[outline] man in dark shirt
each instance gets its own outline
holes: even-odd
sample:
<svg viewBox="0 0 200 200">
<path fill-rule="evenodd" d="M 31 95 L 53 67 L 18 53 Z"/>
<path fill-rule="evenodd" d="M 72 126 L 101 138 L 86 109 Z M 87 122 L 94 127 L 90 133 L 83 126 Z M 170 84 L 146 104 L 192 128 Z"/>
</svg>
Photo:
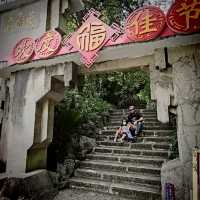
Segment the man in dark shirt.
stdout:
<svg viewBox="0 0 200 200">
<path fill-rule="evenodd" d="M 136 135 L 137 136 L 143 129 L 143 120 L 144 120 L 142 115 L 137 111 L 136 111 L 134 106 L 130 106 L 129 109 L 129 113 L 127 118 L 127 122 L 130 122 L 132 125 L 130 129 L 130 130 L 132 134 L 132 135 Z"/>
</svg>

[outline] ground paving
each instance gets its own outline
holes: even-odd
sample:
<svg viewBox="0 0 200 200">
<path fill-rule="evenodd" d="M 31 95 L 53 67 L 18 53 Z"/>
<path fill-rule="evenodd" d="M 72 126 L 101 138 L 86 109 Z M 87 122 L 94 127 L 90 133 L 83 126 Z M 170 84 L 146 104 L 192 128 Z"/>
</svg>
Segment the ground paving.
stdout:
<svg viewBox="0 0 200 200">
<path fill-rule="evenodd" d="M 69 189 L 65 189 L 67 190 L 60 191 L 58 195 L 56 196 L 54 200 L 128 200 L 128 199 L 120 197 L 108 195 L 106 194 L 93 192 L 89 191 L 75 190 Z M 132 200 L 134 200 L 133 198 Z"/>
</svg>

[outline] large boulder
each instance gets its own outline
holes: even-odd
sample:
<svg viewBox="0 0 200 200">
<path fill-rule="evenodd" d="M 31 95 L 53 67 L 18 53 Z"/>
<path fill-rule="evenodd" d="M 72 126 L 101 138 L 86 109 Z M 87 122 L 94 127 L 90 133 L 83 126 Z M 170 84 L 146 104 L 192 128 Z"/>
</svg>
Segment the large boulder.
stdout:
<svg viewBox="0 0 200 200">
<path fill-rule="evenodd" d="M 24 189 L 24 184 L 22 179 L 16 178 L 6 178 L 2 180 L 1 180 L 0 197 L 1 198 L 6 198 L 15 200 L 15 199 L 17 200 L 19 196 L 20 196 Z"/>
<path fill-rule="evenodd" d="M 53 200 L 56 195 L 59 192 L 54 187 L 48 171 L 44 170 L 40 170 L 25 174 L 22 177 L 18 178 L 6 178 L 2 180 L 0 180 L 0 199 L 9 200 L 38 200 Z"/>
<path fill-rule="evenodd" d="M 93 138 L 85 136 L 80 136 L 80 149 L 82 150 L 86 150 L 87 152 L 88 153 L 92 151 L 92 150 L 96 145 L 96 140 Z"/>
<path fill-rule="evenodd" d="M 61 180 L 64 179 L 68 178 L 73 175 L 75 169 L 76 163 L 77 162 L 73 159 L 70 159 L 66 158 L 63 163 L 57 163 L 57 171 L 59 174 Z"/>
</svg>

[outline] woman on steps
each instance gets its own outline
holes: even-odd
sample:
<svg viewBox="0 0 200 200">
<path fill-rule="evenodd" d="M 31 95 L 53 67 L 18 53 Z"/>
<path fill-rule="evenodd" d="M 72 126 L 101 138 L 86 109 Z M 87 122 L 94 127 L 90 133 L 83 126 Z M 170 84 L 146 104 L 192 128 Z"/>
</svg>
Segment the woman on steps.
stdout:
<svg viewBox="0 0 200 200">
<path fill-rule="evenodd" d="M 122 120 L 122 123 L 120 127 L 118 128 L 120 129 L 117 129 L 114 140 L 114 142 L 117 142 L 117 139 L 120 138 L 119 141 L 122 142 L 126 139 L 126 140 L 131 141 L 135 140 L 134 139 L 134 136 L 131 134 L 130 129 L 132 125 L 128 122 L 127 124 L 126 120 Z"/>
</svg>

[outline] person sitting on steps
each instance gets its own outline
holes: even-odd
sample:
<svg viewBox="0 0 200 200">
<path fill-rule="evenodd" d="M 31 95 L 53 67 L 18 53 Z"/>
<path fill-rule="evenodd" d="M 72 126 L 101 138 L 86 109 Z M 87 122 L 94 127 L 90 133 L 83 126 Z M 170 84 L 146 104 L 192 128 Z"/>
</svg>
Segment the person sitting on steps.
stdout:
<svg viewBox="0 0 200 200">
<path fill-rule="evenodd" d="M 120 140 L 118 141 L 123 142 L 126 138 L 126 140 L 131 141 L 135 140 L 134 139 L 134 136 L 132 135 L 130 131 L 131 125 L 131 123 L 127 123 L 125 119 L 121 121 L 123 122 L 122 123 L 120 127 L 118 128 L 120 129 L 117 129 L 114 140 L 114 142 L 117 142 L 117 138 L 120 138 Z"/>
<path fill-rule="evenodd" d="M 143 122 L 144 120 L 142 115 L 137 111 L 136 110 L 134 106 L 129 106 L 129 113 L 127 117 L 127 123 L 130 123 L 131 124 L 130 127 L 131 134 L 134 135 L 138 136 L 143 130 L 144 127 Z"/>
</svg>

